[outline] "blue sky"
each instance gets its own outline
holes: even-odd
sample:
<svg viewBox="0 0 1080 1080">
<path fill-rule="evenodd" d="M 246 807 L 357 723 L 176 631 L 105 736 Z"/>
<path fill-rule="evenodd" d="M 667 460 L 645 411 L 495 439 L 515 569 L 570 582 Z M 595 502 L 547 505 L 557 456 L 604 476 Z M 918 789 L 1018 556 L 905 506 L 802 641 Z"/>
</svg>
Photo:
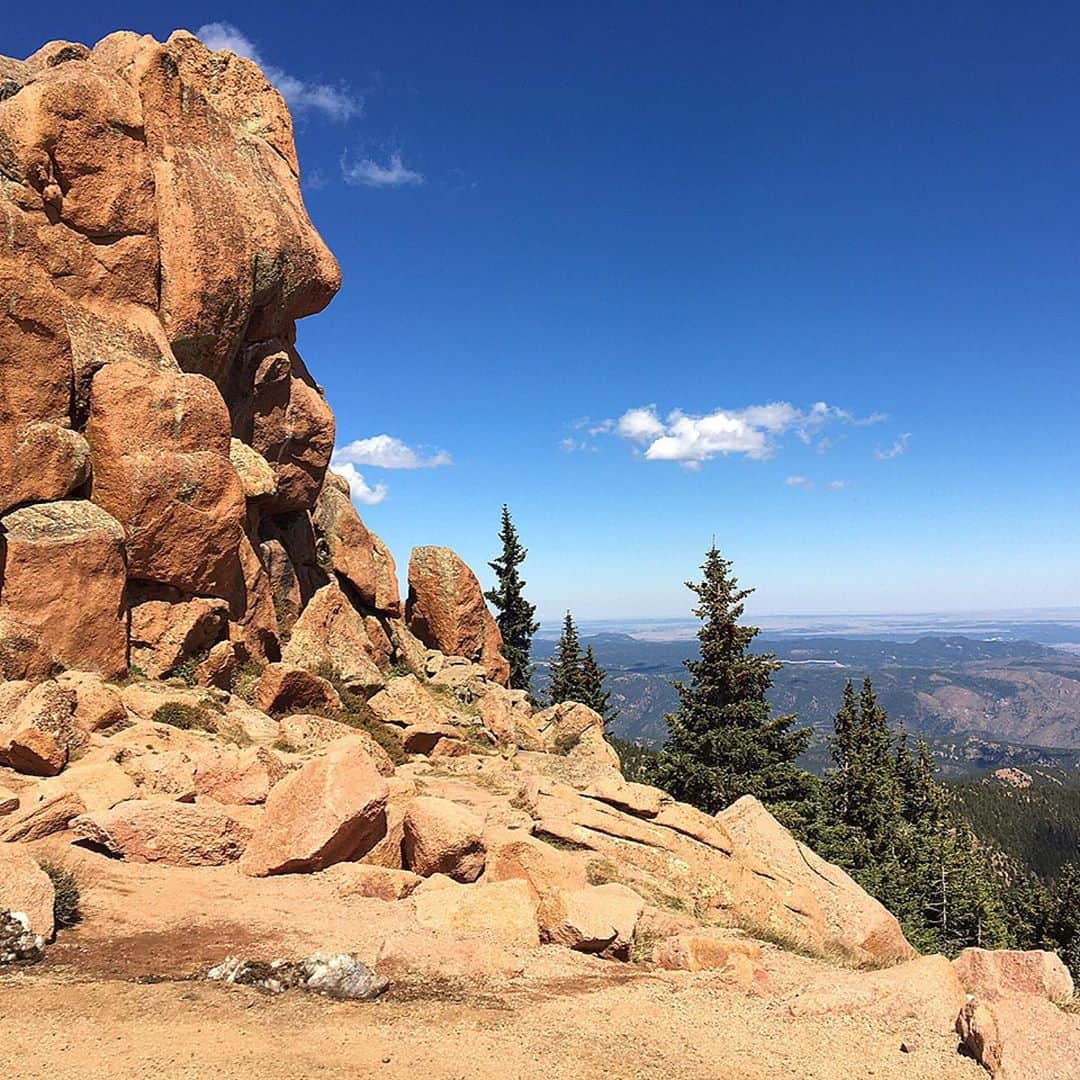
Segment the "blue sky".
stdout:
<svg viewBox="0 0 1080 1080">
<path fill-rule="evenodd" d="M 364 517 L 405 564 L 414 543 L 448 544 L 480 570 L 495 550 L 499 507 L 507 500 L 531 553 L 526 568 L 532 596 L 547 618 L 569 607 L 583 618 L 684 615 L 690 596 L 682 586 L 714 534 L 763 613 L 1004 608 L 1080 604 L 1077 416 L 1080 274 L 1077 256 L 1080 8 L 1063 4 L 368 4 L 344 13 L 338 5 L 61 3 L 44 11 L 21 5 L 6 14 L 2 51 L 21 57 L 57 35 L 89 43 L 121 26 L 156 34 L 217 23 L 216 36 L 255 51 L 294 104 L 310 214 L 342 263 L 345 286 L 328 311 L 300 326 L 300 348 L 333 404 Z"/>
</svg>

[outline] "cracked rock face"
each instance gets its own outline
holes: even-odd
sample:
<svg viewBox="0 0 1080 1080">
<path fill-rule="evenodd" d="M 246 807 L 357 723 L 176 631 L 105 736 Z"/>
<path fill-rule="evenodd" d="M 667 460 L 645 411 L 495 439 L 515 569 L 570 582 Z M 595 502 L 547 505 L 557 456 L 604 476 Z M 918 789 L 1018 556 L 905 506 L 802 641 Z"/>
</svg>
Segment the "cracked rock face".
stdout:
<svg viewBox="0 0 1080 1080">
<path fill-rule="evenodd" d="M 114 33 L 92 47 L 55 41 L 25 60 L 0 57 L 0 535 L 0 648 L 8 671 L 47 671 L 51 663 L 119 675 L 128 665 L 127 621 L 133 596 L 184 604 L 197 595 L 229 605 L 220 638 L 241 642 L 260 660 L 278 659 L 278 601 L 263 548 L 273 539 L 276 578 L 305 581 L 306 599 L 328 576 L 307 554 L 326 542 L 312 520 L 334 444 L 333 413 L 295 347 L 295 321 L 325 308 L 340 286 L 339 266 L 311 223 L 302 201 L 291 118 L 281 97 L 249 59 L 211 50 L 180 30 L 164 42 L 127 32 Z M 371 551 L 350 553 L 357 566 L 389 556 L 357 520 L 333 523 Z M 370 588 L 359 597 L 373 613 L 397 614 L 397 594 Z M 45 513 L 56 518 L 50 529 L 28 527 Z"/>
</svg>

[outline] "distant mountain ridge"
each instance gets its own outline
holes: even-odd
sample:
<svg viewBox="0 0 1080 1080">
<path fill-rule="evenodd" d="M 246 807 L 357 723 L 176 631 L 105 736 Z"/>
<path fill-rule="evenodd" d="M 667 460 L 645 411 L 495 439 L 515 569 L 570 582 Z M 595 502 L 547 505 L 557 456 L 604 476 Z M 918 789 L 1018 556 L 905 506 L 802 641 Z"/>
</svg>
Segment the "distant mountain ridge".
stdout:
<svg viewBox="0 0 1080 1080">
<path fill-rule="evenodd" d="M 1037 641 L 974 637 L 953 633 L 923 635 L 908 641 L 837 636 L 760 636 L 757 643 L 761 651 L 774 653 L 784 666 L 776 673 L 771 700 L 778 711 L 793 712 L 822 735 L 829 730 L 845 681 L 871 676 L 892 721 L 931 738 L 945 771 L 961 773 L 1013 764 L 1037 764 L 1050 768 L 1076 769 L 1070 754 L 1061 762 L 1053 749 L 1080 750 L 1080 657 Z M 612 728 L 615 735 L 655 747 L 667 736 L 664 716 L 678 704 L 672 681 L 686 676 L 684 660 L 694 652 L 694 641 L 645 641 L 621 632 L 607 631 L 581 639 L 593 648 L 609 675 L 613 698 L 621 711 Z M 533 656 L 541 664 L 537 680 L 543 685 L 544 665 L 555 643 L 536 641 Z M 824 766 L 820 753 L 810 764 Z"/>
</svg>

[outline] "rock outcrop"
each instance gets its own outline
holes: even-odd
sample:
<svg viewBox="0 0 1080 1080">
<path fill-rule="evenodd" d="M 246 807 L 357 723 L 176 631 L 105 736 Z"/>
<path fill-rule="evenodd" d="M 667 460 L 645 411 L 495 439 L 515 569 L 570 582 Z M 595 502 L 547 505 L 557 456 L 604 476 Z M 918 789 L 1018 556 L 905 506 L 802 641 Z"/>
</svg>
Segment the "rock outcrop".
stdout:
<svg viewBox="0 0 1080 1080">
<path fill-rule="evenodd" d="M 509 677 L 509 666 L 502 654 L 502 640 L 498 627 L 486 606 L 481 588 L 474 574 L 452 550 L 441 547 L 420 547 L 413 550 L 408 573 L 409 593 L 406 605 L 406 620 L 410 629 L 424 644 L 445 654 L 464 657 L 482 665 L 492 680 L 505 685 Z"/>
<path fill-rule="evenodd" d="M 38 679 L 64 667 L 120 676 L 130 661 L 152 678 L 174 671 L 225 641 L 243 644 L 254 658 L 273 661 L 314 593 L 340 581 L 350 609 L 311 616 L 301 632 L 322 639 L 319 662 L 342 663 L 351 684 L 372 678 L 356 650 L 356 622 L 396 661 L 388 622 L 401 614 L 394 559 L 351 506 L 347 483 L 326 472 L 334 442 L 334 415 L 295 347 L 295 321 L 323 309 L 340 286 L 340 271 L 303 207 L 290 115 L 280 95 L 250 60 L 227 52 L 214 53 L 180 30 L 163 43 L 128 32 L 113 33 L 91 49 L 67 44 L 31 61 L 3 60 L 4 90 L 0 105 L 0 441 L 0 674 Z M 497 667 L 497 642 L 491 642 L 484 661 Z"/>
</svg>

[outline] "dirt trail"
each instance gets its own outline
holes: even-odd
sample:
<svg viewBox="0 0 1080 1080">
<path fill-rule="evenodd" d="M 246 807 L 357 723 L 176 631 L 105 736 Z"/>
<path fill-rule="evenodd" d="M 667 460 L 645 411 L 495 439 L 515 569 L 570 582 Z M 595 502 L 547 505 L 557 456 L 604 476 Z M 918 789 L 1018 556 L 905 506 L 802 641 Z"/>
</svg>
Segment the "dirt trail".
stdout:
<svg viewBox="0 0 1080 1080">
<path fill-rule="evenodd" d="M 916 1036 L 914 1053 L 901 1053 L 900 1042 L 912 1034 L 862 1018 L 793 1019 L 777 1003 L 727 992 L 698 979 L 580 980 L 563 991 L 524 983 L 504 996 L 454 994 L 452 1000 L 406 994 L 368 1005 L 336 1003 L 296 993 L 274 998 L 246 988 L 224 988 L 197 982 L 142 984 L 109 980 L 81 982 L 74 972 L 57 973 L 38 969 L 0 979 L 0 1074 L 12 1080 L 36 1078 L 260 1078 L 353 1077 L 504 1080 L 520 1078 L 679 1078 L 709 1080 L 986 1080 L 981 1068 L 956 1054 L 956 1038 Z"/>
</svg>

